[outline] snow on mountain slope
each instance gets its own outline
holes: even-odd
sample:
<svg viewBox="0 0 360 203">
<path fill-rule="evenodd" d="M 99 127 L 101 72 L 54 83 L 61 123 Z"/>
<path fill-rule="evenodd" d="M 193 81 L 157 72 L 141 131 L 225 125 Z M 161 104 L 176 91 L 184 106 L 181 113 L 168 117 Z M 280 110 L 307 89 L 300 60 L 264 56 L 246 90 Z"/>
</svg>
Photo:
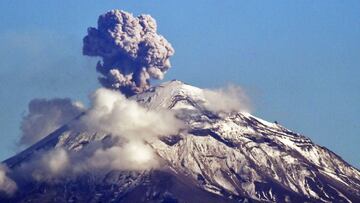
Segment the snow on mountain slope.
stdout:
<svg viewBox="0 0 360 203">
<path fill-rule="evenodd" d="M 44 183 L 32 183 L 20 187 L 27 188 L 30 184 L 34 189 L 31 193 L 19 192 L 16 201 L 43 200 L 60 193 L 63 201 L 69 201 L 142 202 L 239 202 L 246 200 L 252 201 L 285 202 L 360 202 L 360 172 L 329 150 L 315 144 L 309 139 L 285 128 L 278 124 L 265 121 L 245 112 L 230 111 L 211 111 L 207 108 L 211 105 L 207 99 L 205 90 L 190 86 L 178 81 L 171 81 L 149 89 L 145 92 L 131 97 L 149 109 L 159 109 L 166 108 L 176 112 L 177 117 L 185 122 L 189 129 L 176 135 L 165 136 L 153 141 L 149 144 L 165 164 L 164 168 L 160 169 L 140 172 L 122 171 L 108 171 L 100 180 L 95 180 L 88 174 L 73 180 L 55 186 Z M 83 147 L 94 141 L 105 142 L 110 139 L 108 134 L 81 132 L 71 129 L 71 123 L 54 132 L 44 139 L 21 153 L 5 161 L 10 168 L 14 169 L 33 156 L 37 152 L 60 147 L 79 152 Z M 86 191 L 93 195 L 83 195 Z M 94 188 L 89 188 L 91 184 L 95 184 Z"/>
</svg>

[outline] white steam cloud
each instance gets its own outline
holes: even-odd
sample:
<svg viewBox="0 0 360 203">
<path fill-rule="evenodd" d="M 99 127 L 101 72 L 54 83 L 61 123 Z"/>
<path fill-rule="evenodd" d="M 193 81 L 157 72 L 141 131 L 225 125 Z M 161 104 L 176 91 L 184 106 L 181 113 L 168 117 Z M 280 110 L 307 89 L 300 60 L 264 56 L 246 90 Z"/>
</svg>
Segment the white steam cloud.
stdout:
<svg viewBox="0 0 360 203">
<path fill-rule="evenodd" d="M 107 134 L 112 136 L 112 142 L 105 144 L 101 142 L 95 142 L 90 144 L 79 151 L 74 151 L 58 148 L 48 151 L 41 151 L 34 156 L 32 160 L 22 165 L 16 172 L 26 174 L 30 174 L 33 179 L 40 181 L 56 182 L 64 177 L 69 178 L 85 172 L 117 170 L 143 170 L 160 167 L 160 163 L 156 155 L 149 144 L 155 141 L 158 136 L 163 136 L 177 134 L 185 125 L 177 119 L 173 113 L 165 109 L 156 111 L 145 108 L 135 101 L 127 98 L 118 91 L 101 88 L 94 92 L 91 96 L 91 106 L 71 127 L 77 131 L 84 131 L 90 133 L 98 133 Z M 68 108 L 74 108 L 71 106 L 67 105 Z"/>
<path fill-rule="evenodd" d="M 154 111 L 141 106 L 140 104 L 133 100 L 128 99 L 123 95 L 116 91 L 103 88 L 96 90 L 91 97 L 92 102 L 92 106 L 80 120 L 85 125 L 87 129 L 96 131 L 97 132 L 102 132 L 125 138 L 130 140 L 139 139 L 148 140 L 163 135 L 167 135 L 177 133 L 178 129 L 180 126 L 179 120 L 177 120 L 172 112 L 165 110 Z"/>
<path fill-rule="evenodd" d="M 30 102 L 28 106 L 28 114 L 24 117 L 22 121 L 21 126 L 22 135 L 20 139 L 20 144 L 27 146 L 32 144 L 44 137 L 48 135 L 55 130 L 73 119 L 81 113 L 84 109 L 83 105 L 79 102 L 72 102 L 69 98 L 64 99 L 56 98 L 51 100 L 41 99 L 35 99 Z"/>
<path fill-rule="evenodd" d="M 94 168 L 109 166 L 115 169 L 121 169 L 136 170 L 156 167 L 157 163 L 156 155 L 147 143 L 150 143 L 159 136 L 177 134 L 183 126 L 182 122 L 175 118 L 174 114 L 168 110 L 156 111 L 147 109 L 136 102 L 128 99 L 123 95 L 116 91 L 105 89 L 98 89 L 92 96 L 92 106 L 80 120 L 80 126 L 88 131 L 92 131 L 106 133 L 118 138 L 118 142 L 111 147 L 106 149 L 101 148 L 95 151 L 94 156 L 87 162 Z"/>
<path fill-rule="evenodd" d="M 49 151 L 40 151 L 32 157 L 30 161 L 23 164 L 15 170 L 17 174 L 22 174 L 31 175 L 32 178 L 38 181 L 49 181 L 47 182 L 55 181 L 59 177 L 64 176 L 69 168 L 70 164 L 70 160 L 69 155 L 67 151 L 61 148 L 56 148 Z M 29 177 L 25 177 L 26 179 L 31 178 Z"/>
<path fill-rule="evenodd" d="M 12 179 L 7 176 L 8 171 L 9 171 L 7 167 L 5 165 L 1 164 L 0 165 L 0 192 L 3 192 L 7 194 L 8 195 L 13 195 L 17 189 L 17 185 L 16 184 Z"/>
<path fill-rule="evenodd" d="M 234 112 L 250 112 L 251 108 L 250 101 L 249 97 L 247 96 L 245 92 L 241 87 L 232 85 L 229 85 L 225 88 L 216 89 L 212 90 L 206 89 L 202 92 L 204 92 L 204 96 L 206 101 L 205 106 L 208 110 L 216 112 L 223 112 L 227 113 Z"/>
<path fill-rule="evenodd" d="M 174 53 L 174 50 L 169 42 L 162 36 L 157 33 L 157 25 L 155 20 L 149 15 L 142 15 L 135 17 L 131 14 L 127 12 L 119 10 L 112 10 L 99 17 L 97 28 L 89 27 L 87 36 L 83 38 L 83 54 L 90 56 L 99 56 L 103 59 L 97 63 L 97 71 L 103 75 L 98 79 L 104 87 L 108 88 L 117 89 L 128 96 L 141 92 L 149 88 L 150 84 L 150 79 L 163 79 L 165 72 L 171 67 L 169 59 Z"/>
<path fill-rule="evenodd" d="M 143 142 L 130 141 L 124 145 L 120 146 L 115 145 L 115 146 L 105 149 L 100 149 L 96 150 L 93 156 L 88 159 L 85 165 L 88 169 L 101 169 L 124 170 L 143 170 L 160 167 L 160 164 L 152 148 L 148 145 Z"/>
</svg>

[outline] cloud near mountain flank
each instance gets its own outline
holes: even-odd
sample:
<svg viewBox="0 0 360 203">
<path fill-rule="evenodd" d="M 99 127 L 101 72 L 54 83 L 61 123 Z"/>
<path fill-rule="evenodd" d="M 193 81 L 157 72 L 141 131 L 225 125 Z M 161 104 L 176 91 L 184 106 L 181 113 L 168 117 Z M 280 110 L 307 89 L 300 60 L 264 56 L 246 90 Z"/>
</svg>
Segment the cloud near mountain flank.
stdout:
<svg viewBox="0 0 360 203">
<path fill-rule="evenodd" d="M 117 91 L 102 88 L 95 91 L 91 97 L 92 105 L 83 117 L 80 118 L 79 125 L 87 131 L 91 131 L 109 134 L 118 139 L 119 141 L 109 148 L 101 148 L 96 150 L 94 154 L 88 162 L 91 167 L 109 167 L 117 169 L 128 169 L 132 170 L 141 169 L 145 169 L 155 167 L 158 163 L 155 155 L 150 147 L 147 143 L 150 143 L 159 136 L 169 135 L 178 133 L 180 129 L 184 127 L 183 123 L 177 119 L 173 113 L 166 109 L 157 111 L 145 108 L 135 101 L 128 99 L 122 94 Z"/>
<path fill-rule="evenodd" d="M 21 124 L 21 130 L 22 134 L 20 138 L 20 144 L 26 146 L 30 145 L 38 141 L 43 137 L 48 135 L 58 128 L 67 123 L 73 119 L 80 114 L 84 110 L 84 106 L 79 102 L 73 102 L 68 98 L 63 99 L 61 98 L 55 98 L 50 100 L 44 99 L 34 99 L 29 103 L 28 108 L 28 114 L 23 117 Z"/>
<path fill-rule="evenodd" d="M 122 170 L 143 170 L 160 167 L 158 158 L 149 144 L 160 136 L 176 134 L 184 127 L 184 124 L 176 118 L 174 114 L 168 110 L 161 110 L 155 111 L 144 107 L 135 101 L 129 99 L 118 91 L 100 88 L 91 95 L 91 105 L 78 120 L 74 124 L 70 126 L 72 130 L 91 134 L 98 133 L 112 136 L 111 142 L 107 144 L 95 141 L 78 151 L 74 151 L 61 148 L 56 148 L 49 151 L 40 151 L 33 156 L 33 159 L 23 165 L 17 172 L 24 174 L 30 174 L 34 180 L 55 181 L 64 177 L 71 177 L 84 172 L 95 171 Z"/>
<path fill-rule="evenodd" d="M 223 112 L 227 113 L 234 112 L 250 112 L 251 110 L 251 105 L 249 97 L 247 96 L 245 92 L 241 87 L 233 85 L 228 85 L 228 86 L 224 88 L 214 89 L 204 89 L 203 91 L 204 97 L 206 101 L 205 106 L 208 110 L 216 112 Z"/>
<path fill-rule="evenodd" d="M 0 192 L 3 192 L 7 194 L 8 195 L 13 195 L 17 188 L 17 186 L 15 182 L 12 179 L 7 176 L 8 171 L 9 171 L 7 167 L 5 165 L 1 164 L 0 165 Z"/>
</svg>

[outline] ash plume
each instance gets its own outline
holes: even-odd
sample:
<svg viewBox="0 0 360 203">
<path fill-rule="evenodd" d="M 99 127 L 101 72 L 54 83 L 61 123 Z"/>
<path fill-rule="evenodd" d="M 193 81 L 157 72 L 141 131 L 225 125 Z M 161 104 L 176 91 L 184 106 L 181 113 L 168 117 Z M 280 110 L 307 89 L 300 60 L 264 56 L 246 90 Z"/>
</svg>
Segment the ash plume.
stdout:
<svg viewBox="0 0 360 203">
<path fill-rule="evenodd" d="M 99 56 L 101 58 L 96 67 L 98 72 L 103 75 L 98 79 L 104 87 L 119 90 L 127 96 L 130 96 L 142 92 L 150 87 L 150 79 L 163 79 L 165 73 L 171 67 L 169 58 L 174 54 L 174 50 L 169 42 L 163 36 L 158 34 L 156 21 L 149 15 L 142 15 L 135 17 L 131 14 L 127 12 L 119 10 L 112 10 L 99 17 L 97 28 L 92 27 L 88 28 L 88 33 L 83 40 L 83 54 L 90 56 Z"/>
</svg>

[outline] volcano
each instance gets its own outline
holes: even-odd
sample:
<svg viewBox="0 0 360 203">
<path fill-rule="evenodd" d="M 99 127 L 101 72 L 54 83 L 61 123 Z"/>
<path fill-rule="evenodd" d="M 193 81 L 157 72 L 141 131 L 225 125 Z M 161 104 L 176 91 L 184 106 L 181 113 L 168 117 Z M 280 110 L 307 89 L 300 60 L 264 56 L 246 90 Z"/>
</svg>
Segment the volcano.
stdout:
<svg viewBox="0 0 360 203">
<path fill-rule="evenodd" d="M 268 122 L 245 112 L 232 111 L 227 113 L 209 110 L 205 104 L 204 90 L 175 80 L 158 85 L 129 98 L 137 102 L 146 108 L 157 111 L 165 108 L 175 112 L 177 118 L 183 121 L 190 128 L 185 132 L 173 135 L 163 136 L 148 144 L 154 151 L 163 164 L 161 168 L 137 171 L 121 170 L 106 170 L 94 173 L 88 172 L 74 178 L 50 183 L 45 181 L 27 180 L 17 181 L 19 190 L 12 196 L 1 195 L 0 202 L 189 202 L 335 202 L 360 202 L 360 171 L 347 163 L 340 157 L 328 149 L 313 143 L 309 138 L 289 130 L 277 123 Z M 93 142 L 108 143 L 112 135 L 101 133 L 93 133 L 71 129 L 71 122 L 75 122 L 84 115 L 80 115 L 68 124 L 63 126 L 27 149 L 3 162 L 13 171 L 39 154 L 52 149 L 61 148 L 77 153 Z"/>
</svg>

